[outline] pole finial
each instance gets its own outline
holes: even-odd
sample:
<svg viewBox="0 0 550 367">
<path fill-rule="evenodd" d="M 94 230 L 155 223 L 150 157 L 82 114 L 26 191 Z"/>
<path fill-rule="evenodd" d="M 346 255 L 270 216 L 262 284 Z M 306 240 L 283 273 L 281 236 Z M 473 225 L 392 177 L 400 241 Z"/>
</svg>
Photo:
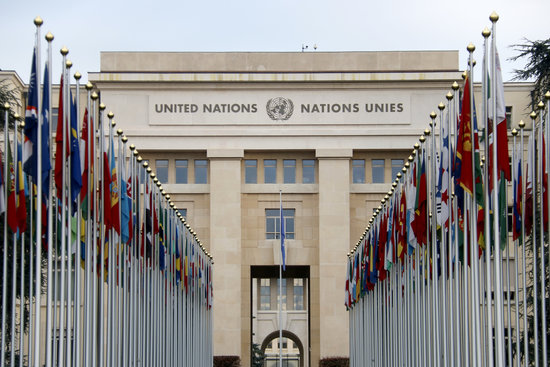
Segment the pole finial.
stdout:
<svg viewBox="0 0 550 367">
<path fill-rule="evenodd" d="M 38 16 L 34 18 L 34 24 L 38 27 L 40 27 L 43 23 L 43 19 L 39 16 Z"/>
<path fill-rule="evenodd" d="M 499 15 L 494 11 L 491 13 L 489 18 L 492 23 L 496 23 L 499 19 Z"/>
</svg>

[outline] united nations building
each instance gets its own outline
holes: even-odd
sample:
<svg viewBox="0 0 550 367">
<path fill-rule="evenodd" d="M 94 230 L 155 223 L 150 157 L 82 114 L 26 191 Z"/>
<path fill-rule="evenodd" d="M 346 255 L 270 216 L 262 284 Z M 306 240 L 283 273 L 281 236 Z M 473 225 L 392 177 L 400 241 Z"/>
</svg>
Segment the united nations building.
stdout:
<svg viewBox="0 0 550 367">
<path fill-rule="evenodd" d="M 243 366 L 250 366 L 253 346 L 257 345 L 266 355 L 265 366 L 274 366 L 281 347 L 286 366 L 318 366 L 320 360 L 327 357 L 349 357 L 349 325 L 344 296 L 347 255 L 363 232 L 371 215 L 403 166 L 414 145 L 430 121 L 429 114 L 444 100 L 454 81 L 461 82 L 464 65 L 459 65 L 459 51 L 397 51 L 393 52 L 211 53 L 102 52 L 100 71 L 87 74 L 107 111 L 112 111 L 117 124 L 153 170 L 172 200 L 214 258 L 213 294 L 213 356 L 240 356 Z M 525 118 L 531 83 L 506 83 L 505 87 L 510 129 Z M 279 282 L 281 205 L 285 230 L 286 269 Z M 282 321 L 278 316 L 279 300 L 282 304 Z M 279 340 L 279 328 L 283 329 L 283 339 Z"/>
</svg>

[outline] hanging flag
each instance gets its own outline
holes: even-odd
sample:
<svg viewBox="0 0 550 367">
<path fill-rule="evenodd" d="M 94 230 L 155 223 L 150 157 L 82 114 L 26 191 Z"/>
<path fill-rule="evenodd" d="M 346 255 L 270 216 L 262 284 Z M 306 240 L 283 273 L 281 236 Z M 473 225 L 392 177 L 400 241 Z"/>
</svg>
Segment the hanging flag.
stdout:
<svg viewBox="0 0 550 367">
<path fill-rule="evenodd" d="M 76 211 L 78 204 L 77 199 L 82 187 L 82 175 L 80 157 L 78 131 L 78 120 L 76 104 L 72 96 L 72 92 L 70 92 L 70 139 L 70 150 L 71 182 L 71 196 L 72 210 L 73 216 Z"/>
<path fill-rule="evenodd" d="M 126 170 L 125 157 L 123 156 L 119 159 L 121 159 L 121 188 L 120 193 L 121 215 L 121 239 L 123 243 L 128 243 L 130 239 L 131 233 L 130 227 L 131 211 L 131 202 L 128 196 L 128 193 L 131 192 L 131 187 L 128 180 L 126 178 Z"/>
<path fill-rule="evenodd" d="M 120 235 L 120 219 L 119 196 L 119 192 L 117 175 L 117 171 L 115 162 L 114 143 L 112 138 L 110 141 L 110 170 L 111 174 L 110 195 L 111 224 L 113 229 Z"/>
<path fill-rule="evenodd" d="M 399 201 L 400 202 L 399 207 L 399 236 L 397 256 L 403 263 L 404 260 L 404 256 L 407 251 L 407 215 L 408 213 L 407 208 L 407 204 L 406 187 L 403 186 L 401 190 L 401 197 Z"/>
<path fill-rule="evenodd" d="M 425 155 L 424 149 L 422 151 L 422 157 L 419 159 L 417 171 L 417 183 L 415 209 L 415 215 L 412 224 L 416 239 L 421 246 L 427 244 L 427 187 Z"/>
<path fill-rule="evenodd" d="M 417 183 L 417 166 L 416 161 L 420 158 L 417 154 L 414 159 L 409 168 L 408 179 L 406 190 L 407 205 L 406 220 L 406 227 L 407 237 L 408 251 L 412 252 L 416 248 L 417 244 L 417 240 L 413 226 L 413 221 L 415 217 L 415 208 L 417 191 L 416 187 Z"/>
<path fill-rule="evenodd" d="M 103 152 L 103 199 L 102 203 L 103 207 L 103 214 L 104 216 L 103 221 L 107 231 L 113 227 L 112 223 L 111 206 L 111 196 L 110 192 L 111 182 L 111 173 L 108 160 L 107 152 Z"/>
<path fill-rule="evenodd" d="M 282 264 L 283 270 L 286 270 L 285 241 L 286 234 L 285 231 L 285 222 L 283 213 L 282 200 L 281 198 L 280 200 L 280 232 L 281 250 L 281 254 Z"/>
<path fill-rule="evenodd" d="M 445 121 L 441 127 L 441 144 L 439 168 L 439 173 L 437 176 L 436 207 L 437 215 L 437 221 L 438 227 L 446 228 L 448 225 L 447 221 L 449 216 L 448 200 L 449 198 L 449 153 L 449 133 L 448 129 L 449 125 L 450 113 L 447 113 Z"/>
<path fill-rule="evenodd" d="M 2 164 L 2 168 L 0 170 L 0 214 L 1 214 L 5 213 L 6 209 L 5 187 L 4 173 L 4 169 Z M 0 163 L 3 163 L 3 155 L 1 151 L 0 152 Z"/>
<path fill-rule="evenodd" d="M 158 252 L 159 260 L 159 270 L 164 271 L 166 267 L 165 260 L 165 238 L 164 233 L 165 235 L 164 226 L 165 210 L 161 207 L 159 214 L 159 254 Z"/>
<path fill-rule="evenodd" d="M 534 193 L 533 189 L 534 185 L 534 172 L 535 168 L 534 159 L 534 144 L 533 135 L 529 136 L 528 151 L 528 156 L 526 169 L 527 177 L 526 185 L 525 190 L 525 214 L 524 218 L 525 222 L 524 224 L 525 228 L 525 236 L 528 237 L 531 233 L 533 226 L 533 219 L 534 197 Z"/>
<path fill-rule="evenodd" d="M 460 121 L 457 139 L 457 147 L 455 165 L 455 177 L 457 177 L 457 182 L 464 190 L 472 195 L 474 188 L 473 182 L 472 151 L 473 146 L 472 137 L 472 126 L 469 78 L 467 77 L 465 82 L 462 103 L 462 107 L 460 117 Z"/>
<path fill-rule="evenodd" d="M 63 160 L 63 150 L 65 146 L 65 160 L 70 156 L 70 142 L 65 131 L 64 114 L 64 95 L 67 91 L 64 91 L 64 80 L 63 75 L 61 77 L 59 94 L 58 115 L 56 138 L 56 152 L 54 173 L 55 175 L 55 183 L 58 198 L 62 198 L 63 187 L 64 183 L 63 172 L 63 167 L 65 163 Z"/>
<path fill-rule="evenodd" d="M 25 112 L 25 116 L 23 162 L 24 170 L 32 177 L 34 182 L 36 182 L 37 174 L 37 158 L 36 149 L 38 141 L 37 140 L 38 118 L 38 88 L 36 57 L 36 46 L 33 51 L 33 55 L 32 62 L 28 93 L 27 104 Z"/>
<path fill-rule="evenodd" d="M 522 154 L 518 145 L 516 152 L 516 169 L 514 173 L 513 188 L 513 215 L 512 220 L 513 240 L 515 241 L 521 238 L 522 216 Z M 519 243 L 522 244 L 522 238 Z"/>
<path fill-rule="evenodd" d="M 176 283 L 178 286 L 181 280 L 182 273 L 181 275 L 182 269 L 181 264 L 180 243 L 179 245 L 180 237 L 179 239 L 180 234 L 180 230 L 178 225 L 176 223 L 175 232 L 175 275 Z"/>
<path fill-rule="evenodd" d="M 506 107 L 504 97 L 504 89 L 502 77 L 502 72 L 498 52 L 495 45 L 495 62 L 496 66 L 495 71 L 495 75 L 492 75 L 492 79 L 495 84 L 496 95 L 494 96 L 490 95 L 488 101 L 489 109 L 488 117 L 490 122 L 489 126 L 492 126 L 494 120 L 496 123 L 497 161 L 497 171 L 503 173 L 506 180 L 510 182 L 511 174 L 509 160 L 507 127 L 506 112 Z M 490 176 L 492 176 L 492 163 L 493 155 L 491 154 L 489 161 L 489 168 Z M 493 140 L 491 135 L 490 138 L 490 145 L 492 145 Z M 496 105 L 496 118 L 495 115 L 495 103 Z M 488 88 L 490 92 L 492 88 Z M 489 151 L 493 151 L 491 147 Z M 490 182 L 493 182 L 490 177 Z"/>
<path fill-rule="evenodd" d="M 17 208 L 16 211 L 17 215 L 18 229 L 20 234 L 26 231 L 27 221 L 27 213 L 25 191 L 25 179 L 23 171 L 22 154 L 22 149 L 21 144 L 17 144 L 18 152 L 17 156 L 16 175 L 16 196 L 17 194 L 16 203 Z"/>
<path fill-rule="evenodd" d="M 7 222 L 9 226 L 13 233 L 16 233 L 18 229 L 18 224 L 16 208 L 16 191 L 15 182 L 16 176 L 14 164 L 11 152 L 11 145 L 8 136 L 7 146 L 8 172 L 8 178 L 7 183 L 8 187 L 7 208 Z"/>
<path fill-rule="evenodd" d="M 83 126 L 81 132 L 81 141 L 82 147 L 81 152 L 81 156 L 83 164 L 83 170 L 81 178 L 82 185 L 80 195 L 83 217 L 87 219 L 88 204 L 92 213 L 94 209 L 94 204 L 92 188 L 89 184 L 93 183 L 94 175 L 95 147 L 94 144 L 95 140 L 94 125 L 92 118 L 88 116 L 88 111 L 86 107 L 84 115 Z"/>
</svg>

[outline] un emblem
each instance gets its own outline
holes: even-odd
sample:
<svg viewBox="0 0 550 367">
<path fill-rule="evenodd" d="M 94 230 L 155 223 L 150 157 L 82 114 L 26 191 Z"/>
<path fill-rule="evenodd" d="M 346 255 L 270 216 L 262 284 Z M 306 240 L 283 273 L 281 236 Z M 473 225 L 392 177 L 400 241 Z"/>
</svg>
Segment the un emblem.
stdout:
<svg viewBox="0 0 550 367">
<path fill-rule="evenodd" d="M 269 99 L 266 106 L 266 110 L 269 117 L 273 120 L 288 120 L 291 116 L 293 112 L 294 106 L 292 100 L 282 97 L 274 97 L 276 98 Z"/>
</svg>

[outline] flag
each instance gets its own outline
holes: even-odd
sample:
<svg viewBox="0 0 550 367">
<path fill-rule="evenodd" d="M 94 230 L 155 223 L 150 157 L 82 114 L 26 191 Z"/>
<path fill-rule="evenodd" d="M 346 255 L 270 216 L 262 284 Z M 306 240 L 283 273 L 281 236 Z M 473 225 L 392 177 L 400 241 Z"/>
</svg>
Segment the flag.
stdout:
<svg viewBox="0 0 550 367">
<path fill-rule="evenodd" d="M 437 223 L 439 227 L 447 227 L 447 222 L 449 215 L 448 201 L 449 197 L 449 145 L 449 133 L 448 129 L 450 122 L 450 113 L 447 113 L 446 120 L 441 127 L 441 143 L 439 173 L 437 177 L 436 205 L 437 217 Z"/>
<path fill-rule="evenodd" d="M 281 250 L 281 254 L 282 264 L 283 270 L 286 270 L 285 255 L 285 236 L 286 238 L 285 229 L 285 223 L 283 214 L 282 201 L 281 199 L 280 202 L 280 230 Z"/>
<path fill-rule="evenodd" d="M 425 152 L 422 150 L 422 156 L 418 162 L 419 166 L 417 169 L 417 183 L 415 207 L 415 213 L 412 225 L 415 232 L 415 237 L 420 245 L 427 244 L 427 184 L 426 173 Z"/>
<path fill-rule="evenodd" d="M 130 239 L 131 233 L 130 227 L 131 209 L 131 202 L 127 194 L 132 190 L 130 189 L 129 182 L 126 178 L 125 158 L 124 156 L 120 158 L 121 160 L 121 188 L 120 192 L 121 214 L 121 239 L 123 243 L 128 243 Z"/>
<path fill-rule="evenodd" d="M 11 152 L 11 145 L 8 136 L 7 147 L 8 171 L 7 188 L 8 186 L 7 209 L 7 222 L 9 226 L 13 233 L 16 233 L 18 228 L 18 223 L 16 209 L 16 191 L 15 182 L 16 176 L 14 164 Z"/>
<path fill-rule="evenodd" d="M 165 235 L 164 226 L 165 211 L 162 207 L 160 210 L 159 222 L 159 255 L 158 253 L 159 259 L 159 270 L 164 271 L 166 267 L 165 260 L 165 238 L 164 233 Z"/>
<path fill-rule="evenodd" d="M 65 159 L 68 159 L 70 155 L 70 141 L 67 139 L 65 131 L 64 114 L 64 103 L 63 98 L 65 93 L 64 90 L 64 80 L 63 75 L 61 77 L 59 94 L 58 115 L 56 138 L 56 152 L 54 173 L 55 175 L 55 185 L 57 189 L 57 194 L 58 198 L 62 198 L 63 187 L 64 183 L 63 172 L 63 167 L 65 163 L 63 160 L 63 150 L 65 146 Z"/>
<path fill-rule="evenodd" d="M 28 93 L 27 104 L 25 112 L 25 116 L 23 160 L 23 166 L 25 170 L 33 179 L 36 183 L 37 173 L 37 157 L 36 153 L 38 121 L 38 89 L 39 89 L 37 77 L 36 52 L 36 46 L 33 51 L 33 55 L 32 62 Z"/>
<path fill-rule="evenodd" d="M 70 149 L 71 181 L 71 199 L 73 216 L 76 211 L 78 203 L 77 199 L 82 187 L 82 176 L 79 147 L 78 128 L 78 123 L 77 108 L 71 92 L 70 95 L 70 103 L 71 107 L 70 114 Z"/>
<path fill-rule="evenodd" d="M 511 176 L 509 161 L 508 144 L 506 113 L 506 107 L 504 99 L 504 90 L 502 76 L 502 72 L 498 52 L 495 45 L 495 65 L 496 63 L 495 74 L 491 76 L 495 85 L 494 91 L 496 91 L 495 95 L 490 95 L 488 103 L 489 107 L 488 117 L 490 122 L 489 126 L 493 126 L 492 122 L 496 121 L 497 163 L 497 171 L 503 173 L 506 180 L 510 182 Z M 489 161 L 489 168 L 490 176 L 492 176 L 492 161 L 493 155 L 491 154 Z M 496 118 L 494 113 L 495 107 L 496 103 Z M 492 138 L 490 138 L 490 145 L 492 145 Z M 492 88 L 488 88 L 489 92 Z M 489 151 L 493 151 L 491 147 Z M 491 177 L 489 182 L 492 182 Z"/>
<path fill-rule="evenodd" d="M 473 178 L 472 155 L 473 154 L 472 147 L 472 132 L 471 106 L 470 97 L 470 85 L 469 78 L 466 78 L 463 95 L 461 112 L 460 117 L 460 121 L 457 139 L 457 147 L 455 165 L 455 175 L 457 178 L 457 182 L 464 190 L 472 195 L 474 189 Z"/>
<path fill-rule="evenodd" d="M 83 125 L 81 132 L 81 142 L 82 146 L 81 153 L 81 160 L 83 163 L 83 169 L 81 179 L 82 185 L 80 195 L 83 217 L 87 218 L 88 205 L 90 205 L 90 209 L 93 213 L 94 205 L 92 187 L 89 187 L 89 183 L 93 183 L 94 171 L 95 151 L 94 140 L 95 142 L 93 120 L 88 114 L 88 110 L 86 109 L 84 114 Z"/>
<path fill-rule="evenodd" d="M 524 224 L 525 228 L 525 236 L 529 236 L 531 233 L 533 225 L 534 192 L 533 190 L 534 186 L 534 179 L 533 181 L 535 167 L 534 160 L 534 144 L 533 135 L 529 136 L 528 151 L 528 155 L 526 171 L 527 175 L 527 178 L 525 190 L 525 214 L 524 218 L 525 222 Z"/>
<path fill-rule="evenodd" d="M 180 239 L 179 238 L 180 234 L 179 232 L 180 230 L 178 225 L 176 225 L 175 230 L 175 274 L 176 284 L 180 284 L 182 274 L 180 273 L 182 272 L 181 261 L 180 247 L 179 243 Z"/>
<path fill-rule="evenodd" d="M 112 137 L 110 140 L 110 164 L 109 168 L 111 173 L 110 194 L 110 198 L 111 222 L 112 228 L 120 235 L 120 223 L 119 192 L 117 174 L 116 166 L 115 162 L 114 143 Z"/>
<path fill-rule="evenodd" d="M 416 187 L 417 183 L 416 176 L 417 165 L 416 162 L 419 158 L 417 154 L 415 160 L 411 164 L 409 168 L 408 180 L 406 188 L 407 207 L 406 218 L 406 226 L 408 250 L 412 252 L 417 245 L 417 240 L 413 226 L 413 221 L 415 217 L 415 208 L 417 191 Z"/>
<path fill-rule="evenodd" d="M 404 256 L 407 251 L 407 213 L 408 215 L 407 207 L 407 202 L 406 189 L 403 185 L 401 192 L 401 197 L 399 201 L 399 236 L 397 256 L 403 263 L 404 260 Z"/>
<path fill-rule="evenodd" d="M 514 173 L 513 188 L 513 214 L 512 221 L 513 240 L 515 241 L 521 238 L 522 216 L 522 156 L 521 158 L 522 153 L 519 146 L 518 147 L 516 153 L 516 169 Z"/>
<path fill-rule="evenodd" d="M 5 213 L 6 209 L 5 187 L 4 173 L 4 170 L 3 165 L 0 171 L 0 214 L 1 214 Z M 2 153 L 1 151 L 0 154 L 0 162 L 3 162 Z"/>
<path fill-rule="evenodd" d="M 25 191 L 25 179 L 23 171 L 22 154 L 22 149 L 21 144 L 17 144 L 18 152 L 17 156 L 16 175 L 16 186 L 15 188 L 17 197 L 16 202 L 17 209 L 16 210 L 19 233 L 22 233 L 26 231 L 27 219 L 27 213 Z"/>
</svg>

